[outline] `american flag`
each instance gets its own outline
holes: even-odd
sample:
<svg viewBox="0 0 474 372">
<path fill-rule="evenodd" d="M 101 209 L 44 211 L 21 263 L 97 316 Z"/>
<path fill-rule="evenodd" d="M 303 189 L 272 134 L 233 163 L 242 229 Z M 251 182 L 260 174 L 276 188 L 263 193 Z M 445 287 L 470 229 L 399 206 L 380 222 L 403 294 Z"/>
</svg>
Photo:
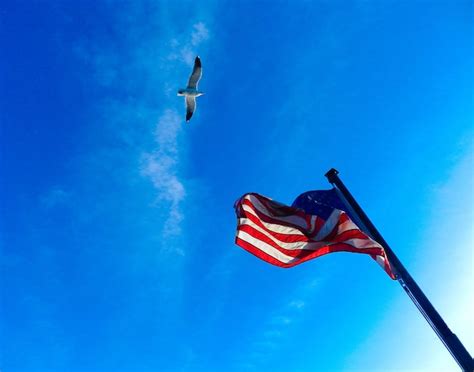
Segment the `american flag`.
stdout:
<svg viewBox="0 0 474 372">
<path fill-rule="evenodd" d="M 294 266 L 306 261 L 329 253 L 342 251 L 368 254 L 379 263 L 391 278 L 395 278 L 382 246 L 372 239 L 355 224 L 350 217 L 349 212 L 337 194 L 336 189 L 307 192 L 298 196 L 291 207 L 282 204 L 264 196 L 254 193 L 247 193 L 235 202 L 235 208 L 238 220 L 236 239 L 236 244 L 265 261 L 274 265 L 286 268 Z"/>
</svg>

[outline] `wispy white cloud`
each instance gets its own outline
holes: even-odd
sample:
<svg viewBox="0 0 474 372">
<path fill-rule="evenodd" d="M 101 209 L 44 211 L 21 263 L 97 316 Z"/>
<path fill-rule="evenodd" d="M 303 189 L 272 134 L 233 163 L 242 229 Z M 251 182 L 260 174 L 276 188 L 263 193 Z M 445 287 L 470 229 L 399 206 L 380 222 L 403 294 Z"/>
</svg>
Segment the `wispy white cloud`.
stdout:
<svg viewBox="0 0 474 372">
<path fill-rule="evenodd" d="M 158 120 L 154 133 L 157 148 L 149 152 L 144 152 L 141 164 L 141 173 L 150 178 L 158 193 L 157 202 L 165 201 L 170 203 L 168 214 L 162 230 L 164 237 L 176 236 L 181 233 L 181 225 L 184 219 L 182 204 L 186 196 L 185 182 L 178 175 L 178 169 L 183 152 L 179 150 L 178 138 L 182 128 L 182 116 L 175 109 L 166 107 Z M 173 50 L 168 56 L 168 60 L 180 60 L 187 64 L 192 65 L 196 53 L 196 48 L 209 38 L 209 31 L 203 22 L 194 23 L 192 33 L 182 41 L 172 37 L 169 44 Z M 166 83 L 164 93 L 169 95 L 173 89 Z M 185 255 L 183 250 L 179 249 L 178 253 Z"/>
<path fill-rule="evenodd" d="M 167 58 L 172 61 L 176 60 L 180 60 L 186 63 L 187 65 L 192 66 L 194 61 L 195 56 L 198 54 L 198 48 L 201 44 L 209 39 L 210 33 L 204 22 L 198 22 L 193 25 L 193 29 L 190 35 L 183 40 L 179 40 L 176 38 L 171 39 L 169 43 L 171 50 Z"/>
<path fill-rule="evenodd" d="M 206 26 L 203 22 L 199 22 L 193 25 L 194 29 L 191 35 L 191 42 L 193 46 L 197 46 L 201 43 L 209 38 L 209 31 Z"/>
<path fill-rule="evenodd" d="M 164 28 L 164 40 L 152 36 L 144 40 L 140 37 L 145 31 L 150 35 L 154 35 L 151 31 L 162 26 L 151 24 L 130 29 L 129 18 L 118 17 L 116 26 L 128 45 L 127 52 L 123 53 L 108 45 L 80 43 L 74 47 L 76 54 L 93 68 L 93 74 L 98 85 L 118 89 L 124 94 L 109 97 L 100 104 L 103 127 L 125 146 L 115 152 L 127 153 L 130 159 L 135 157 L 139 173 L 150 180 L 157 193 L 152 205 L 166 215 L 161 227 L 161 239 L 173 238 L 182 235 L 182 225 L 185 218 L 183 208 L 187 196 L 185 175 L 180 170 L 185 162 L 186 142 L 180 140 L 183 127 L 183 112 L 178 112 L 178 105 L 183 107 L 182 99 L 178 99 L 173 92 L 187 80 L 188 66 L 193 64 L 194 58 L 211 35 L 204 21 L 195 21 L 183 34 L 172 26 Z M 144 8 L 131 5 L 130 12 L 143 16 Z M 98 163 L 110 162 L 112 150 L 106 149 L 107 159 L 101 158 Z M 176 246 L 174 241 L 175 252 L 184 255 L 184 249 Z M 121 29 L 122 25 L 130 31 L 125 35 Z M 176 80 L 181 75 L 177 70 L 183 73 L 184 80 Z M 155 97 L 160 96 L 164 98 L 158 104 Z M 136 97 L 139 90 L 141 97 Z M 166 243 L 162 246 L 171 246 Z"/>
<path fill-rule="evenodd" d="M 292 308 L 300 309 L 304 308 L 305 304 L 305 302 L 301 300 L 293 300 L 295 301 L 291 301 L 289 305 Z"/>
<path fill-rule="evenodd" d="M 181 204 L 185 198 L 186 194 L 185 187 L 182 180 L 177 175 L 180 153 L 178 149 L 178 136 L 182 127 L 182 121 L 180 116 L 175 110 L 167 109 L 159 119 L 155 131 L 155 139 L 158 147 L 151 152 L 144 152 L 141 168 L 141 173 L 150 178 L 154 186 L 158 193 L 157 202 L 165 201 L 170 203 L 168 215 L 163 227 L 163 233 L 165 237 L 169 236 L 178 235 L 181 233 L 180 225 L 184 218 L 181 209 Z"/>
</svg>

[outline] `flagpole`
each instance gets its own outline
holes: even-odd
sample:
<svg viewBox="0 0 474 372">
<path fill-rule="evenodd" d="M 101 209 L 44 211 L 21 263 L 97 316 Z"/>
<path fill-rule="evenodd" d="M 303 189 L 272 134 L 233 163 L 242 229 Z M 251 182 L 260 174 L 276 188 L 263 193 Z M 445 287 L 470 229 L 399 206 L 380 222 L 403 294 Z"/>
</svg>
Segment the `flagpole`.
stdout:
<svg viewBox="0 0 474 372">
<path fill-rule="evenodd" d="M 361 221 L 372 238 L 383 246 L 389 262 L 400 284 L 430 325 L 446 347 L 463 371 L 473 372 L 474 368 L 474 362 L 470 354 L 454 333 L 449 328 L 442 318 L 392 250 L 354 198 L 338 176 L 339 172 L 332 167 L 325 175 L 331 184 L 337 188 Z"/>
</svg>

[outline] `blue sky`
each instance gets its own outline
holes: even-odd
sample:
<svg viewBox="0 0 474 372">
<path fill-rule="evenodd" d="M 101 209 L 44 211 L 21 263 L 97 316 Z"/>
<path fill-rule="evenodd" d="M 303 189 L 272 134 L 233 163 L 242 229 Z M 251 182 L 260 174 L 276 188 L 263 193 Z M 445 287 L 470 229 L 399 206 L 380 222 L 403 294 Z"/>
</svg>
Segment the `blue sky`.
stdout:
<svg viewBox="0 0 474 372">
<path fill-rule="evenodd" d="M 474 353 L 473 207 L 473 54 L 472 1 L 427 1 L 399 2 L 353 1 L 338 2 L 318 1 L 121 2 L 57 1 L 3 2 L 0 35 L 5 58 L 1 58 L 1 274 L 1 369 L 7 371 L 405 371 L 459 370 L 456 364 L 398 284 L 391 280 L 369 257 L 338 252 L 287 270 L 268 265 L 233 244 L 236 222 L 232 203 L 244 193 L 254 191 L 289 204 L 305 190 L 330 188 L 323 173 L 335 166 L 348 186 L 437 309 L 470 352 Z M 175 91 L 186 83 L 195 54 L 202 57 L 203 77 L 197 111 L 189 124 L 184 123 L 184 104 Z"/>
</svg>

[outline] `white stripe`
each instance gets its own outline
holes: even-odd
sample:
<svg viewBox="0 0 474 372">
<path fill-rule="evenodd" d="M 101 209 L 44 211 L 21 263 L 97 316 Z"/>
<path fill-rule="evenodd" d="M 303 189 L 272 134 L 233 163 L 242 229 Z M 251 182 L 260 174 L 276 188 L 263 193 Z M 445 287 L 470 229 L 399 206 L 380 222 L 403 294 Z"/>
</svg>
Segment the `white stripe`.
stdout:
<svg viewBox="0 0 474 372">
<path fill-rule="evenodd" d="M 286 255 L 278 250 L 272 246 L 252 236 L 246 232 L 238 230 L 237 237 L 242 240 L 252 245 L 265 253 L 281 262 L 286 264 L 295 262 L 302 259 L 300 258 L 296 258 Z M 381 256 L 375 256 L 378 258 Z"/>
<path fill-rule="evenodd" d="M 270 211 L 253 195 L 248 195 L 250 196 L 245 197 L 251 202 L 255 209 L 264 214 L 270 218 L 284 222 L 293 224 L 307 230 L 308 226 L 306 220 L 303 218 L 295 215 L 285 216 L 279 216 L 275 215 Z"/>
<path fill-rule="evenodd" d="M 354 248 L 361 249 L 376 248 L 380 248 L 380 245 L 374 241 L 370 239 L 365 239 L 355 238 L 353 239 L 349 239 L 342 242 L 344 243 L 353 246 Z"/>
<path fill-rule="evenodd" d="M 357 248 L 381 248 L 382 250 L 382 246 L 374 240 L 367 236 L 367 239 L 353 239 L 351 240 L 362 242 L 353 245 Z M 338 226 L 338 230 L 337 235 L 341 234 L 347 231 L 354 230 L 359 230 L 363 233 L 366 234 L 362 231 L 361 231 L 359 227 L 349 218 L 348 220 L 342 223 Z M 363 242 L 367 242 L 365 244 L 361 243 Z"/>
<path fill-rule="evenodd" d="M 245 204 L 242 205 L 243 210 L 253 215 L 261 221 L 261 222 L 267 229 L 277 233 L 305 236 L 312 234 L 316 227 L 316 219 L 319 218 L 315 215 L 311 215 L 311 226 L 309 231 L 306 227 L 304 229 L 306 234 L 297 229 L 283 225 L 264 222 L 257 214 L 252 207 Z M 335 210 L 331 215 L 329 219 L 324 223 L 316 237 L 312 239 L 318 241 L 323 239 L 332 231 L 339 220 L 341 212 L 339 210 Z M 339 225 L 337 233 L 340 234 L 346 231 L 359 229 L 349 218 L 347 221 Z M 275 217 L 269 216 L 265 213 L 269 218 L 273 219 Z"/>
<path fill-rule="evenodd" d="M 273 215 L 255 196 L 251 195 L 246 198 L 252 203 L 255 209 L 272 219 L 284 221 L 298 226 L 302 228 L 310 234 L 314 232 L 317 215 L 311 215 L 310 226 L 310 230 L 308 230 L 308 226 L 306 221 L 304 218 L 297 216 L 288 216 L 282 217 Z M 321 240 L 333 231 L 334 228 L 339 221 L 340 216 L 343 212 L 335 208 L 328 219 L 322 227 L 315 238 L 317 240 Z M 337 233 L 340 234 L 346 231 L 355 229 L 360 230 L 360 228 L 349 218 L 348 220 L 338 226 L 338 230 Z M 250 206 L 243 204 L 243 209 L 246 211 L 251 213 L 260 219 L 253 209 Z M 270 229 L 273 231 L 280 232 L 279 230 Z M 299 232 L 292 232 L 292 234 L 299 234 Z M 278 226 L 275 223 L 274 226 Z"/>
<path fill-rule="evenodd" d="M 375 258 L 377 263 L 385 270 L 385 257 L 378 255 Z"/>
<path fill-rule="evenodd" d="M 340 211 L 336 209 L 335 208 L 327 220 L 323 225 L 319 231 L 314 239 L 319 241 L 322 240 L 333 231 L 336 225 L 339 221 Z"/>
<path fill-rule="evenodd" d="M 284 225 L 270 223 L 264 222 L 266 221 L 261 220 L 254 210 L 249 206 L 247 205 L 243 205 L 243 210 L 253 215 L 260 220 L 263 225 L 270 230 L 277 233 L 286 234 L 290 234 L 304 236 L 306 235 L 299 230 L 295 228 Z"/>
<path fill-rule="evenodd" d="M 344 243 L 352 246 L 358 249 L 379 248 L 379 245 L 375 242 L 371 240 L 367 239 L 354 238 L 339 242 L 316 241 L 312 238 L 310 241 L 296 242 L 284 242 L 277 238 L 267 231 L 249 219 L 245 218 L 239 218 L 239 225 L 247 225 L 253 228 L 261 233 L 278 245 L 280 247 L 284 249 L 291 250 L 317 250 L 325 246 L 329 246 L 340 243 Z M 290 230 L 291 231 L 298 231 L 295 229 L 287 228 L 288 231 L 287 234 L 291 234 Z M 266 226 L 268 224 L 261 222 Z"/>
<path fill-rule="evenodd" d="M 340 234 L 346 231 L 353 230 L 360 230 L 357 225 L 354 224 L 351 219 L 348 219 L 348 220 L 342 223 L 338 226 L 338 234 Z"/>
<path fill-rule="evenodd" d="M 237 231 L 237 237 L 250 244 L 274 258 L 283 263 L 290 263 L 298 260 L 298 259 L 286 255 L 282 253 L 270 245 L 260 240 L 253 237 L 249 234 L 243 231 Z"/>
<path fill-rule="evenodd" d="M 310 242 L 306 241 L 298 242 L 284 242 L 278 239 L 262 228 L 249 219 L 243 218 L 239 218 L 239 225 L 246 225 L 250 226 L 263 234 L 282 248 L 289 250 L 299 250 L 303 249 L 310 250 L 316 250 L 322 247 L 327 245 L 327 242 Z M 292 229 L 294 231 L 298 230 Z M 287 234 L 292 234 L 288 232 Z"/>
</svg>

